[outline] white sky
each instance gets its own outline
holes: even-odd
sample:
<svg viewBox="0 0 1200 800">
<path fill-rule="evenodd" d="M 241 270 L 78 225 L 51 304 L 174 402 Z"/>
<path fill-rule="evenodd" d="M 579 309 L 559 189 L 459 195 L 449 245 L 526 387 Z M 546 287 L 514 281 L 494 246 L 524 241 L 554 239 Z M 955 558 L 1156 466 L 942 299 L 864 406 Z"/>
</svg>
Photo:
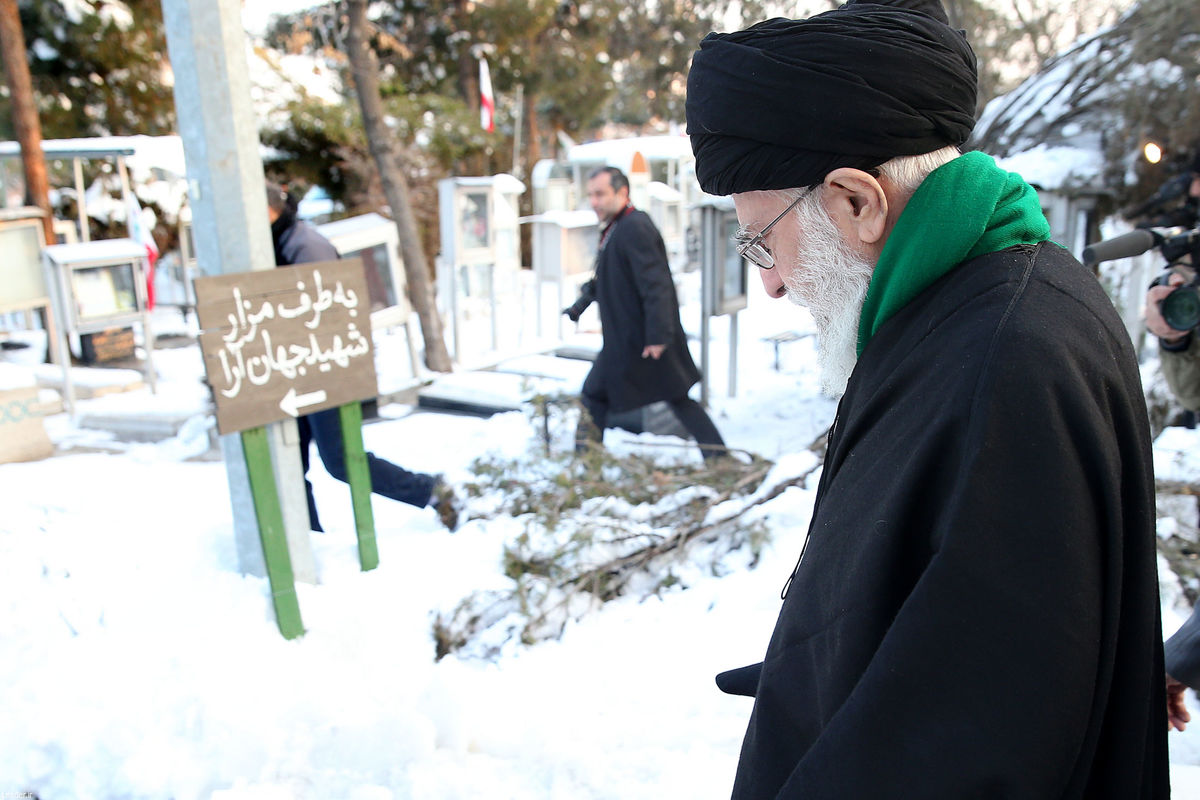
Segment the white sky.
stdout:
<svg viewBox="0 0 1200 800">
<path fill-rule="evenodd" d="M 260 35 L 265 32 L 272 15 L 292 13 L 323 4 L 317 0 L 242 0 L 242 16 L 243 24 L 247 31 L 255 35 Z"/>
</svg>

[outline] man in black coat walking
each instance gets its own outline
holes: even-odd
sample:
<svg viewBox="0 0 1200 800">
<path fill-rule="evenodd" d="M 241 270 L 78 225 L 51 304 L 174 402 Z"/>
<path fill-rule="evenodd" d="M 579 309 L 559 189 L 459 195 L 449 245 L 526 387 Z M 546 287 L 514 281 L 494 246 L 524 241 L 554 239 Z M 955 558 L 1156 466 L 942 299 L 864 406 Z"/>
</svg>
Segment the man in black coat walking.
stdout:
<svg viewBox="0 0 1200 800">
<path fill-rule="evenodd" d="M 689 351 L 679 315 L 679 307 L 663 240 L 648 215 L 634 208 L 629 199 L 629 181 L 622 171 L 614 167 L 603 167 L 591 173 L 587 184 L 589 201 L 603 226 L 592 280 L 583 285 L 579 299 L 563 312 L 575 322 L 592 301 L 598 301 L 603 335 L 602 348 L 582 387 L 581 398 L 585 411 L 576 435 L 577 447 L 600 443 L 611 412 L 627 411 L 665 400 L 681 423 L 697 442 L 705 460 L 726 454 L 723 440 L 703 407 L 688 396 L 688 391 L 701 377 Z"/>
<path fill-rule="evenodd" d="M 1160 800 L 1169 796 L 1166 705 L 1156 562 L 1154 485 L 1148 422 L 1136 356 L 1121 320 L 1093 274 L 1053 242 L 1035 189 L 981 152 L 959 153 L 974 125 L 977 83 L 975 55 L 937 0 L 853 0 L 807 20 L 769 20 L 744 31 L 708 35 L 693 58 L 688 80 L 687 115 L 699 183 L 706 192 L 732 196 L 742 228 L 734 237 L 739 253 L 756 265 L 768 294 L 806 305 L 816 323 L 823 384 L 840 397 L 807 534 L 786 531 L 799 555 L 762 661 L 718 677 L 721 689 L 755 697 L 732 789 L 735 800 L 1007 799 Z"/>
</svg>

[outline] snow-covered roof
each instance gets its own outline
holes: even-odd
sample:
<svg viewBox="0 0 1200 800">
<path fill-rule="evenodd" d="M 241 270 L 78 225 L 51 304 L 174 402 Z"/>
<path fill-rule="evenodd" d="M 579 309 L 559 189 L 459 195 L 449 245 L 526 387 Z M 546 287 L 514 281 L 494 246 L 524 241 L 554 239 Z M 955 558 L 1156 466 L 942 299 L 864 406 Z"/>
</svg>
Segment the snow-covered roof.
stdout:
<svg viewBox="0 0 1200 800">
<path fill-rule="evenodd" d="M 1005 160 L 1006 166 L 1049 190 L 1115 192 L 1138 179 L 1133 168 L 1138 160 L 1142 136 L 1172 129 L 1196 105 L 1198 33 L 1191 12 L 1164 2 L 1139 0 L 1113 26 L 1080 38 L 1012 91 L 989 102 L 980 116 L 968 146 Z"/>
<path fill-rule="evenodd" d="M 586 209 L 582 210 L 552 210 L 536 215 L 521 217 L 517 221 L 523 224 L 528 222 L 539 223 L 549 223 L 556 224 L 564 228 L 576 228 L 594 226 L 598 224 L 597 215 L 592 210 Z"/>
<path fill-rule="evenodd" d="M 1020 174 L 1029 184 L 1046 189 L 1059 189 L 1065 187 L 1091 187 L 1104 170 L 1104 160 L 1099 148 L 1053 146 L 1042 144 L 1006 158 L 996 158 L 997 163 L 1001 168 Z"/>
<path fill-rule="evenodd" d="M 657 181 L 652 181 L 646 186 L 648 195 L 653 199 L 665 202 L 679 202 L 683 195 L 676 189 L 664 183 Z"/>
<path fill-rule="evenodd" d="M 495 187 L 500 193 L 513 194 L 522 194 L 526 188 L 524 183 L 507 172 L 491 176 L 478 176 L 456 177 L 443 180 L 451 180 L 457 185 L 467 187 Z"/>
<path fill-rule="evenodd" d="M 152 169 L 158 169 L 171 175 L 181 177 L 187 175 L 182 142 L 178 135 L 151 136 L 145 135 L 127 136 L 107 136 L 42 140 L 42 149 L 47 159 L 61 159 L 74 158 L 93 159 L 127 157 L 130 172 L 147 172 Z M 13 141 L 0 142 L 0 157 L 19 157 L 21 151 L 19 142 Z"/>
<path fill-rule="evenodd" d="M 328 238 L 334 238 L 380 228 L 395 229 L 394 222 L 375 212 L 368 213 L 321 224 L 317 229 Z"/>
<path fill-rule="evenodd" d="M 640 152 L 646 159 L 674 159 L 691 160 L 693 156 L 689 137 L 682 135 L 675 136 L 663 135 L 625 138 L 590 142 L 576 145 L 568 151 L 567 160 L 572 163 L 591 163 L 595 162 L 616 163 L 627 163 L 631 161 L 635 152 Z"/>
<path fill-rule="evenodd" d="M 106 263 L 114 263 L 147 257 L 146 247 L 134 240 L 126 238 L 118 238 L 47 246 L 43 251 L 46 257 L 59 264 Z"/>
</svg>

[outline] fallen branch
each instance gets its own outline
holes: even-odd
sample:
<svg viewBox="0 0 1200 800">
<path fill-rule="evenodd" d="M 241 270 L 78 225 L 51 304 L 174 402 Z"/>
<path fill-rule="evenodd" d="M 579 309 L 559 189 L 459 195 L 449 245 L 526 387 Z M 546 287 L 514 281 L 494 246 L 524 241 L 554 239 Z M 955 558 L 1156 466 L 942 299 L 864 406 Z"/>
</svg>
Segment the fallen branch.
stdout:
<svg viewBox="0 0 1200 800">
<path fill-rule="evenodd" d="M 1181 495 L 1200 496 L 1200 484 L 1191 483 L 1183 481 L 1176 481 L 1160 479 L 1156 479 L 1155 484 L 1155 490 L 1156 494 L 1168 494 Z"/>
<path fill-rule="evenodd" d="M 616 482 L 591 479 L 550 482 L 512 480 L 521 467 L 484 465 L 476 474 L 505 475 L 504 485 L 511 493 L 497 513 L 509 506 L 528 510 L 526 532 L 505 548 L 505 573 L 513 582 L 511 589 L 476 593 L 462 600 L 451 613 L 437 615 L 433 624 L 438 659 L 454 651 L 485 658 L 495 657 L 513 639 L 527 644 L 561 635 L 566 624 L 607 601 L 629 593 L 639 580 L 646 595 L 681 582 L 674 570 L 698 544 L 718 545 L 708 555 L 713 571 L 725 555 L 748 546 L 753 563 L 767 535 L 761 521 L 747 522 L 745 513 L 778 497 L 790 487 L 804 485 L 820 463 L 763 491 L 760 486 L 773 465 L 752 455 L 749 465 L 730 458 L 719 466 L 689 467 L 662 467 L 640 457 L 616 458 L 602 451 L 586 455 L 605 462 L 584 467 L 588 475 L 615 474 Z M 628 502 L 629 493 L 669 507 L 641 522 L 630 514 L 640 505 Z M 708 519 L 717 507 L 759 488 L 754 498 L 715 519 Z M 589 497 L 624 499 L 626 504 L 604 504 L 603 515 L 583 508 Z M 688 498 L 675 505 L 663 502 L 674 495 Z M 490 485 L 474 487 L 482 494 L 495 489 Z M 580 469 L 578 459 L 565 468 Z M 694 492 L 703 486 L 708 494 Z"/>
</svg>

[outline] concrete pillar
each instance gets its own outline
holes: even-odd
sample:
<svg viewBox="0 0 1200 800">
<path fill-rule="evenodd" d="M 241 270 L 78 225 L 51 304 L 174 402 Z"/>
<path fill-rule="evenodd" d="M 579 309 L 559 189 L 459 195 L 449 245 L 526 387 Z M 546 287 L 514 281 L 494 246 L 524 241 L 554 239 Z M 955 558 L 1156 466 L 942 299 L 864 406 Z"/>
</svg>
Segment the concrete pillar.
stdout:
<svg viewBox="0 0 1200 800">
<path fill-rule="evenodd" d="M 196 256 L 202 275 L 274 268 L 274 254 L 267 215 L 257 119 L 253 111 L 248 73 L 246 35 L 241 23 L 241 0 L 163 0 L 162 5 L 170 58 L 174 72 L 176 111 L 187 163 L 189 201 L 192 211 Z M 268 434 L 295 579 L 316 583 L 295 421 L 288 420 L 268 426 Z M 221 444 L 228 475 L 241 571 L 266 575 L 239 434 L 223 436 Z"/>
</svg>

